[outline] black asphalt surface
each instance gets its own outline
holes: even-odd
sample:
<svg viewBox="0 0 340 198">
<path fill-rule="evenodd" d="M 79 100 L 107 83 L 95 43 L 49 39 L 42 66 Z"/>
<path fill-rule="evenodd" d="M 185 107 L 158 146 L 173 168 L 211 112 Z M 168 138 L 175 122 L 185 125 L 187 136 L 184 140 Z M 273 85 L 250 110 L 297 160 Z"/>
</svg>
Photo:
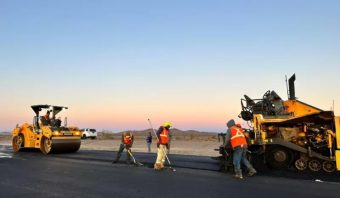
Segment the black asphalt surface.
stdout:
<svg viewBox="0 0 340 198">
<path fill-rule="evenodd" d="M 115 164 L 111 163 L 116 153 L 104 151 L 91 151 L 81 150 L 76 153 L 44 155 L 38 151 L 27 151 L 13 154 L 9 146 L 0 146 L 0 197 L 123 197 L 160 197 L 174 197 L 178 198 L 187 197 L 269 197 L 340 197 L 340 174 L 329 175 L 325 174 L 298 173 L 290 170 L 284 171 L 271 170 L 261 167 L 257 176 L 240 180 L 233 179 L 231 174 L 219 172 L 218 162 L 208 157 L 169 155 L 176 171 L 169 169 L 161 171 L 153 171 L 152 166 L 156 157 L 155 154 L 143 153 L 135 153 L 135 158 L 145 165 L 137 166 L 126 164 L 123 157 L 120 163 Z"/>
</svg>

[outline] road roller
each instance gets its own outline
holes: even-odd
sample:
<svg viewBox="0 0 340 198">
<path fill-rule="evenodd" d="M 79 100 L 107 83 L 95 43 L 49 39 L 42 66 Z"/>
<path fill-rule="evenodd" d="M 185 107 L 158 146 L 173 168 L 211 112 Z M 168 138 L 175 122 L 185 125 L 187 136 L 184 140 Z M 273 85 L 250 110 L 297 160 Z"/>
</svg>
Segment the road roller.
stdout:
<svg viewBox="0 0 340 198">
<path fill-rule="evenodd" d="M 53 153 L 74 152 L 78 151 L 80 147 L 81 143 L 81 134 L 80 130 L 76 127 L 68 127 L 66 117 L 63 125 L 60 117 L 58 118 L 55 116 L 63 110 L 68 109 L 68 107 L 61 106 L 43 105 L 32 105 L 31 107 L 35 114 L 33 118 L 33 123 L 31 124 L 26 123 L 20 126 L 18 125 L 13 129 L 12 134 L 12 145 L 14 152 L 18 152 L 25 149 L 40 149 L 41 152 L 45 154 Z M 44 115 L 40 115 L 45 111 L 47 113 Z"/>
</svg>

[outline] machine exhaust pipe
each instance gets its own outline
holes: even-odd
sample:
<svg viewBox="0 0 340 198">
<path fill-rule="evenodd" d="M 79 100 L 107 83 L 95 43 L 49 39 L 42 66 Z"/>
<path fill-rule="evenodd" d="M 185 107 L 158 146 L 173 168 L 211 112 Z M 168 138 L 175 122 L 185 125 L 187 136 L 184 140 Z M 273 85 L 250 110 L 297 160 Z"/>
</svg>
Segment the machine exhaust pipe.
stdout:
<svg viewBox="0 0 340 198">
<path fill-rule="evenodd" d="M 296 100 L 295 91 L 295 86 L 294 81 L 295 83 L 296 77 L 294 73 L 289 79 L 288 81 L 289 91 L 289 100 Z"/>
</svg>

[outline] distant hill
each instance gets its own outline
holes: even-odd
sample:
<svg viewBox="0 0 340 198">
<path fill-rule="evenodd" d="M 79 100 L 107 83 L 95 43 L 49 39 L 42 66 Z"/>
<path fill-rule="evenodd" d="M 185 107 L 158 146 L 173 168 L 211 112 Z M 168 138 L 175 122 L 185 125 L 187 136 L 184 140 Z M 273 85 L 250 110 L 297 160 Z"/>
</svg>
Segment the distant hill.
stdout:
<svg viewBox="0 0 340 198">
<path fill-rule="evenodd" d="M 9 132 L 0 132 L 0 140 L 10 140 L 11 138 L 11 133 Z"/>
<path fill-rule="evenodd" d="M 9 134 L 12 132 L 8 132 L 4 131 L 2 132 L 0 132 L 0 134 L 6 134 L 4 135 Z"/>
<path fill-rule="evenodd" d="M 185 131 L 178 129 L 175 128 L 170 130 L 174 140 L 217 140 L 217 133 L 207 132 L 202 132 L 194 130 L 189 130 Z M 121 138 L 122 133 L 125 132 L 124 130 L 123 132 L 115 133 L 98 132 L 98 139 L 112 139 Z M 145 139 L 145 138 L 151 131 L 152 136 L 155 138 L 154 132 L 150 129 L 145 129 L 147 130 L 142 130 L 138 131 L 128 130 L 133 133 L 136 139 Z"/>
</svg>

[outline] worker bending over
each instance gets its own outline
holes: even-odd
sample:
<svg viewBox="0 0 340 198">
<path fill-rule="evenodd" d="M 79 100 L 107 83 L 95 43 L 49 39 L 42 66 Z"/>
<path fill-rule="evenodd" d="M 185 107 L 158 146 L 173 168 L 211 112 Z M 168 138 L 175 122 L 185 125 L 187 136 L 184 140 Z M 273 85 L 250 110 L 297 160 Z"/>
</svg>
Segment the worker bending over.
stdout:
<svg viewBox="0 0 340 198">
<path fill-rule="evenodd" d="M 234 120 L 232 119 L 227 122 L 228 131 L 227 129 L 226 140 L 227 144 L 228 143 L 230 142 L 231 146 L 233 149 L 233 162 L 235 174 L 234 177 L 239 179 L 243 179 L 241 165 L 241 161 L 243 165 L 245 165 L 248 170 L 248 176 L 252 176 L 257 173 L 256 172 L 256 171 L 247 159 L 247 147 L 248 147 L 245 135 L 243 130 L 240 125 L 236 125 Z"/>
<path fill-rule="evenodd" d="M 117 163 L 119 160 L 124 149 L 126 149 L 127 156 L 126 163 L 129 164 L 131 163 L 131 159 L 128 150 L 130 150 L 133 144 L 134 138 L 133 134 L 130 132 L 124 132 L 122 135 L 121 143 L 116 157 L 113 163 Z"/>
<path fill-rule="evenodd" d="M 168 147 L 169 147 L 169 136 L 171 125 L 171 123 L 169 122 L 165 122 L 158 130 L 156 134 L 158 139 L 157 146 L 158 150 L 157 151 L 157 157 L 156 162 L 154 165 L 154 169 L 156 170 L 160 170 L 164 168 L 164 164 Z"/>
</svg>

